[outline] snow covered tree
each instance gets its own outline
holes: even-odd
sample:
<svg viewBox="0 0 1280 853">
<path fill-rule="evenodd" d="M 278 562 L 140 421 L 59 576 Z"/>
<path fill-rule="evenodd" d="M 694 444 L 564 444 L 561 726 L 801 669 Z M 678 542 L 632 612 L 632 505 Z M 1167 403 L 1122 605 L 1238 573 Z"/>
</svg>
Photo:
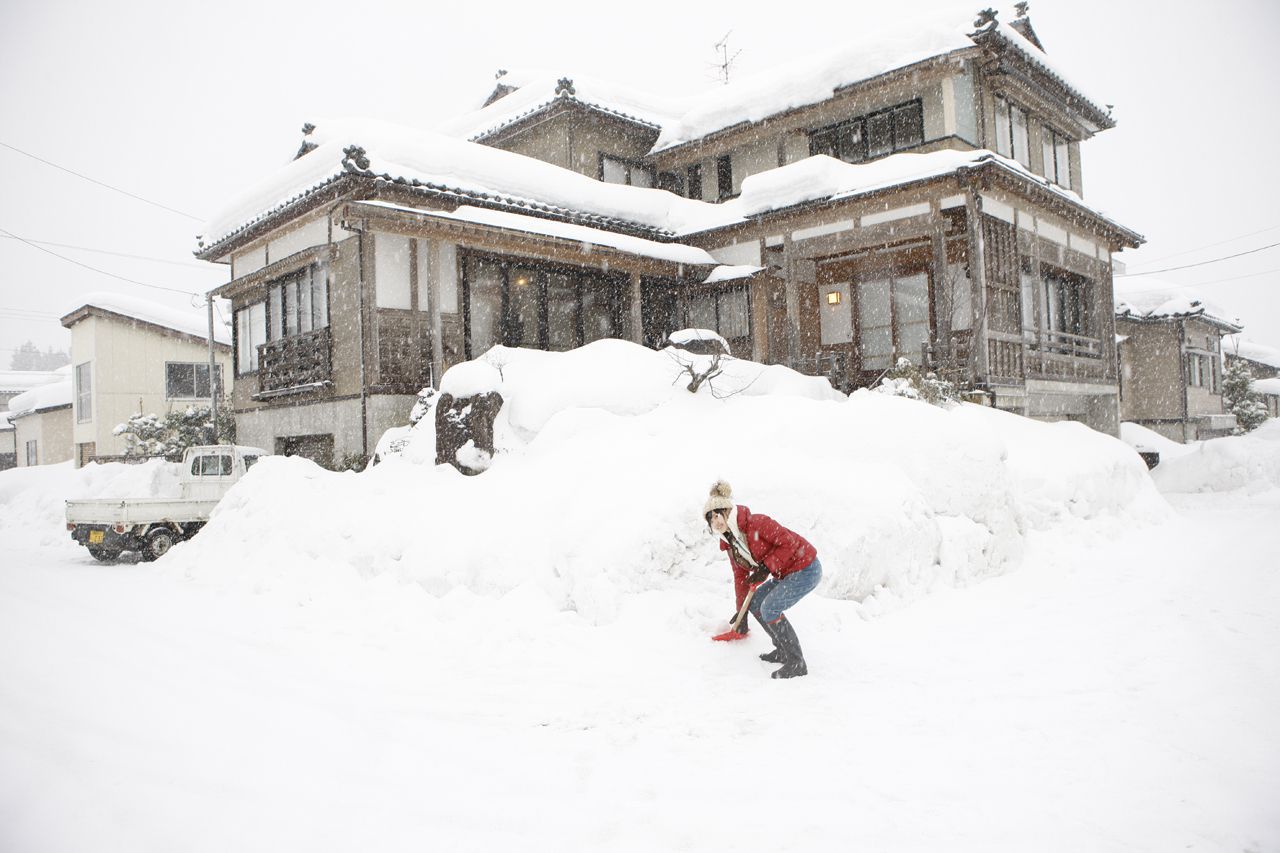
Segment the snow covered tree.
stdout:
<svg viewBox="0 0 1280 853">
<path fill-rule="evenodd" d="M 70 352 L 48 348 L 42 353 L 33 342 L 28 339 L 15 350 L 11 358 L 10 369 L 25 371 L 51 371 L 66 365 L 70 363 Z"/>
<path fill-rule="evenodd" d="M 189 447 L 198 445 L 235 442 L 235 421 L 228 408 L 220 407 L 218 411 L 218 432 L 214 436 L 211 409 L 207 406 L 191 406 L 185 409 L 172 411 L 161 418 L 153 414 L 137 414 L 114 428 L 113 434 L 124 437 L 126 444 L 126 456 L 149 457 L 157 456 L 178 457 Z"/>
<path fill-rule="evenodd" d="M 1268 417 L 1267 408 L 1260 396 L 1251 390 L 1252 374 L 1244 360 L 1232 359 L 1223 374 L 1223 388 L 1224 406 L 1227 412 L 1235 415 L 1237 422 L 1236 434 L 1241 434 L 1249 432 L 1261 425 Z"/>
<path fill-rule="evenodd" d="M 922 400 L 931 404 L 940 406 L 959 400 L 960 394 L 955 383 L 932 372 L 924 372 L 905 357 L 900 357 L 894 367 L 885 374 L 876 390 L 882 393 Z"/>
</svg>

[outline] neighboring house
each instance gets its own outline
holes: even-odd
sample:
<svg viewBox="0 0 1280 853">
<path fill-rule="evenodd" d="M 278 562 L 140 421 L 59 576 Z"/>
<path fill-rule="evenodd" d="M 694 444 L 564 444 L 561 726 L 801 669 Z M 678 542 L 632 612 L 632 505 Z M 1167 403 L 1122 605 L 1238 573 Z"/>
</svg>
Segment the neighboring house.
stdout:
<svg viewBox="0 0 1280 853">
<path fill-rule="evenodd" d="M 73 440 L 77 467 L 94 460 L 106 460 L 124 455 L 127 447 L 123 438 L 114 434 L 114 428 L 136 414 L 164 414 L 193 404 L 209 406 L 212 387 L 220 387 L 231 371 L 230 334 L 222 322 L 215 323 L 213 382 L 211 386 L 207 314 L 202 310 L 181 311 L 138 298 L 109 293 L 96 293 L 85 296 L 81 305 L 61 318 L 62 324 L 70 330 L 74 400 Z"/>
<path fill-rule="evenodd" d="M 499 344 L 561 350 L 607 336 L 658 346 L 674 329 L 709 328 L 727 339 L 736 355 L 825 374 L 844 389 L 871 384 L 900 357 L 950 369 L 1001 408 L 1043 419 L 1075 418 L 1107 433 L 1119 430 L 1111 255 L 1143 239 L 1083 202 L 1079 144 L 1115 122 L 1050 62 L 1025 16 L 1006 26 L 986 14 L 976 22 L 952 19 L 854 38 L 842 51 L 683 99 L 658 98 L 586 79 L 506 73 L 481 109 L 428 133 L 370 121 L 307 125 L 296 160 L 209 223 L 196 255 L 231 266 L 231 281 L 215 292 L 232 300 L 235 316 L 237 425 L 243 442 L 327 459 L 369 451 L 383 429 L 403 422 L 418 389 L 453 364 Z"/>
<path fill-rule="evenodd" d="M 1223 336 L 1240 332 L 1239 320 L 1227 319 L 1226 313 L 1183 288 L 1142 277 L 1127 278 L 1117 289 L 1115 311 L 1121 373 L 1120 405 L 1122 421 L 1137 423 L 1180 443 L 1228 435 L 1236 426 L 1235 416 L 1225 412 L 1222 393 L 1223 359 Z"/>
<path fill-rule="evenodd" d="M 0 471 L 15 467 L 17 463 L 15 436 L 15 428 L 9 417 L 9 404 L 16 397 L 26 391 L 59 381 L 62 377 L 55 371 L 0 370 Z"/>
<path fill-rule="evenodd" d="M 54 371 L 58 381 L 28 390 L 10 400 L 9 418 L 13 426 L 17 468 L 68 462 L 73 457 L 71 366 Z"/>
<path fill-rule="evenodd" d="M 1228 365 L 1237 360 L 1242 361 L 1247 365 L 1254 380 L 1251 387 L 1257 393 L 1261 395 L 1271 418 L 1280 417 L 1280 349 L 1250 340 L 1240 333 L 1223 339 L 1223 351 Z"/>
</svg>

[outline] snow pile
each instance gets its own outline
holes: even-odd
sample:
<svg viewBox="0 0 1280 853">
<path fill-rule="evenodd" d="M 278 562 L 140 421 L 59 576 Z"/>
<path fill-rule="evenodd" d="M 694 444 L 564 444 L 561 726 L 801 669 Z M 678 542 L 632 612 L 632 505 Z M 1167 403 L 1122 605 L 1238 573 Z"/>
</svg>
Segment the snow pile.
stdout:
<svg viewBox="0 0 1280 853">
<path fill-rule="evenodd" d="M 657 352 L 623 341 L 605 339 L 567 354 L 494 348 L 480 361 L 446 373 L 441 390 L 499 390 L 505 401 L 494 428 L 497 452 L 487 473 L 469 478 L 434 462 L 433 418 L 425 417 L 403 440 L 403 453 L 362 474 L 333 474 L 297 458 L 264 458 L 223 500 L 205 531 L 167 556 L 162 565 L 210 583 L 243 583 L 256 591 L 304 601 L 357 594 L 366 583 L 414 583 L 436 596 L 468 594 L 545 602 L 596 623 L 612 621 L 632 595 L 676 588 L 708 626 L 721 617 L 729 576 L 699 514 L 708 486 L 719 477 L 730 480 L 739 501 L 794 528 L 816 544 L 827 572 L 821 594 L 863 601 L 869 613 L 915 599 L 938 586 L 961 584 L 1016 568 L 1030 531 L 1116 518 L 1125 524 L 1164 511 L 1139 458 L 1124 444 L 1075 424 L 1047 425 L 971 405 L 948 410 L 866 392 L 845 399 L 823 380 L 731 358 L 724 372 L 692 394 L 672 351 Z"/>
<path fill-rule="evenodd" d="M 1116 278 L 1115 312 L 1118 317 L 1140 320 L 1158 320 L 1202 316 L 1207 320 L 1235 328 L 1240 327 L 1240 321 L 1212 302 L 1204 300 L 1199 294 L 1182 286 L 1144 276 L 1138 279 L 1121 277 Z"/>
<path fill-rule="evenodd" d="M 1280 420 L 1271 419 L 1252 432 L 1241 436 L 1231 436 L 1199 443 L 1192 452 L 1162 463 L 1151 472 L 1158 489 L 1166 493 L 1226 492 L 1240 491 L 1249 495 L 1280 488 Z"/>
<path fill-rule="evenodd" d="M 53 465 L 16 468 L 0 472 L 0 539 L 10 546 L 63 546 L 77 548 L 65 528 L 65 500 L 111 498 L 163 498 L 180 496 L 180 465 L 156 459 L 137 464 L 115 463 L 91 463 L 77 470 L 70 461 Z"/>
<path fill-rule="evenodd" d="M 1120 426 L 1120 439 L 1130 445 L 1135 451 L 1142 452 L 1154 451 L 1160 454 L 1161 465 L 1167 461 L 1196 451 L 1199 443 L 1184 444 L 1173 440 L 1155 431 L 1136 423 L 1122 422 Z"/>
<path fill-rule="evenodd" d="M 8 404 L 11 418 L 36 411 L 70 405 L 73 397 L 71 366 L 67 365 L 53 372 L 60 378 L 56 381 L 45 385 L 36 386 L 13 397 Z"/>
</svg>

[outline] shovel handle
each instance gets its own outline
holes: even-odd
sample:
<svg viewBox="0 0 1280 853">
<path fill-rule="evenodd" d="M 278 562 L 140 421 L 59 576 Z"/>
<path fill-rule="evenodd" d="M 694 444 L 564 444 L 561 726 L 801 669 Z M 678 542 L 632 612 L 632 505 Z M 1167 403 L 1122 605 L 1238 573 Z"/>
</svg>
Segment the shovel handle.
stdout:
<svg viewBox="0 0 1280 853">
<path fill-rule="evenodd" d="M 736 632 L 745 619 L 751 603 L 758 588 L 758 584 L 750 588 L 737 615 L 730 625 L 730 630 Z"/>
</svg>

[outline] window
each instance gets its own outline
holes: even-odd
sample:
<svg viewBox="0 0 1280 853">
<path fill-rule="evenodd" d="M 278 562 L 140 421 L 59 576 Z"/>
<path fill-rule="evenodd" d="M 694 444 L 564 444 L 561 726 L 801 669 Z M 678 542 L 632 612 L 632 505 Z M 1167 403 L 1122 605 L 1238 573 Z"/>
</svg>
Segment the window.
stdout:
<svg viewBox="0 0 1280 853">
<path fill-rule="evenodd" d="M 687 185 L 689 198 L 701 200 L 703 198 L 702 181 L 702 172 L 700 164 L 695 164 L 688 167 L 687 172 Z"/>
<path fill-rule="evenodd" d="M 1219 380 L 1217 359 L 1212 355 L 1203 353 L 1193 352 L 1187 355 L 1187 381 L 1189 386 L 1205 388 L 1211 393 L 1218 393 Z"/>
<path fill-rule="evenodd" d="M 600 154 L 600 180 L 608 183 L 632 185 L 650 188 L 654 186 L 654 173 L 652 167 L 604 154 Z"/>
<path fill-rule="evenodd" d="M 229 476 L 232 472 L 232 457 L 228 454 L 219 454 L 215 455 L 203 455 L 195 457 L 192 461 L 191 474 L 195 476 Z"/>
<path fill-rule="evenodd" d="M 659 189 L 663 189 L 678 195 L 684 195 L 684 184 L 680 175 L 672 172 L 659 172 L 657 178 L 657 185 Z"/>
<path fill-rule="evenodd" d="M 929 284 L 927 272 L 889 273 L 856 282 L 859 348 L 862 370 L 887 370 L 894 364 L 896 357 L 907 357 L 914 363 L 920 363 L 924 346 L 928 343 L 930 335 Z"/>
<path fill-rule="evenodd" d="M 1089 336 L 1091 323 L 1088 310 L 1089 298 L 1089 282 L 1081 277 L 1042 265 L 1043 303 L 1044 315 L 1041 326 L 1048 331 L 1083 336 Z"/>
<path fill-rule="evenodd" d="M 749 291 L 747 286 L 738 286 L 699 294 L 690 298 L 688 310 L 688 327 L 713 330 L 730 342 L 743 346 L 749 341 L 750 331 Z"/>
<path fill-rule="evenodd" d="M 995 97 L 996 126 L 995 147 L 997 153 L 1016 160 L 1026 168 L 1030 168 L 1028 128 L 1028 117 L 1025 110 L 1002 97 Z"/>
<path fill-rule="evenodd" d="M 168 362 L 166 366 L 166 399 L 183 399 L 192 398 L 207 399 L 212 395 L 209 380 L 209 363 L 190 363 Z M 222 386 L 221 365 L 215 365 L 214 375 L 218 396 L 222 397 Z"/>
<path fill-rule="evenodd" d="M 863 116 L 813 132 L 810 136 L 810 154 L 827 154 L 853 164 L 921 145 L 923 141 L 923 122 L 922 101 L 914 100 L 883 111 Z"/>
<path fill-rule="evenodd" d="M 325 328 L 329 325 L 328 306 L 328 271 L 325 265 L 313 264 L 269 283 L 270 328 L 267 340 L 273 341 Z M 383 242 L 380 235 L 376 243 Z"/>
<path fill-rule="evenodd" d="M 1045 176 L 1058 185 L 1067 188 L 1071 188 L 1071 181 L 1069 155 L 1069 140 L 1062 134 L 1046 126 L 1043 130 L 1043 152 Z"/>
<path fill-rule="evenodd" d="M 717 200 L 723 200 L 733 195 L 733 172 L 731 155 L 726 154 L 716 158 L 717 185 Z"/>
<path fill-rule="evenodd" d="M 25 443 L 26 457 L 26 466 L 34 466 L 38 465 L 38 449 L 36 440 L 29 440 Z"/>
<path fill-rule="evenodd" d="M 76 366 L 75 370 L 76 414 L 77 422 L 84 423 L 92 420 L 92 385 L 91 362 L 86 362 Z"/>
<path fill-rule="evenodd" d="M 622 291 L 620 279 L 597 271 L 545 265 L 513 264 L 496 258 L 472 256 L 464 260 L 467 346 L 470 357 L 477 357 L 496 344 L 560 351 L 572 349 L 597 339 L 620 336 L 622 320 Z"/>
<path fill-rule="evenodd" d="M 259 364 L 258 348 L 267 342 L 267 319 L 266 302 L 256 302 L 235 311 L 236 357 L 236 375 L 240 376 L 257 372 Z"/>
</svg>

